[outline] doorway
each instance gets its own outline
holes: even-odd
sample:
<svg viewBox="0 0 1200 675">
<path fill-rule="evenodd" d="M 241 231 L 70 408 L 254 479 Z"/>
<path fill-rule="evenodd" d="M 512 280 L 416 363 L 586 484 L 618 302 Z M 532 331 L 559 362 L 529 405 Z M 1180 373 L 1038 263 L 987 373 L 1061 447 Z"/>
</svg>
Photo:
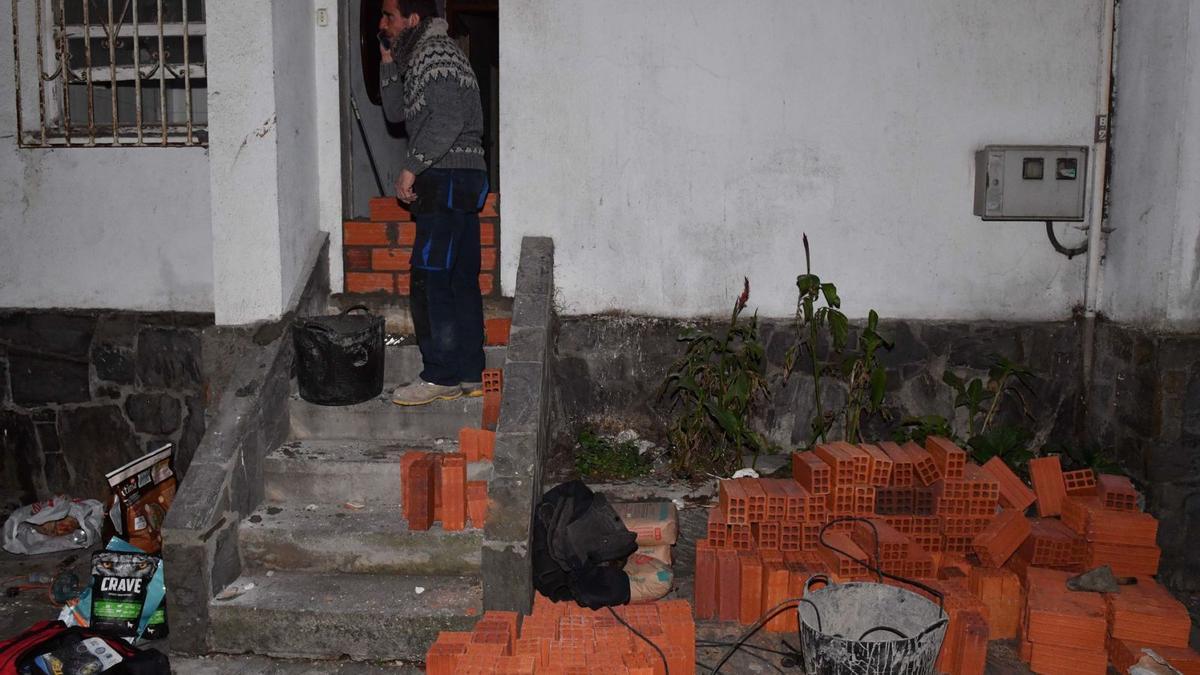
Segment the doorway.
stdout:
<svg viewBox="0 0 1200 675">
<path fill-rule="evenodd" d="M 407 145 L 403 125 L 387 123 L 380 105 L 378 79 L 379 67 L 378 28 L 381 0 L 352 0 L 344 4 L 342 77 L 345 102 L 343 114 L 344 216 L 348 221 L 368 218 L 370 198 L 380 196 L 381 185 L 385 195 L 391 195 Z M 498 0 L 438 0 L 439 10 L 449 23 L 449 31 L 468 57 L 479 84 L 485 123 L 483 142 L 492 192 L 500 191 L 499 152 L 499 48 Z"/>
</svg>

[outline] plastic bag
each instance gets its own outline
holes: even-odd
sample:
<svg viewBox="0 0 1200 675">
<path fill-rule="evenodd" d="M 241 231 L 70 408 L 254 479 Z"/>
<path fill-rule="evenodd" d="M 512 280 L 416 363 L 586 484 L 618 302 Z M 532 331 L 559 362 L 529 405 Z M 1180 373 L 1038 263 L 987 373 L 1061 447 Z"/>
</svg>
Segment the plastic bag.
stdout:
<svg viewBox="0 0 1200 675">
<path fill-rule="evenodd" d="M 24 506 L 12 513 L 3 526 L 2 543 L 4 550 L 14 554 L 33 555 L 89 547 L 100 541 L 103 516 L 103 505 L 97 500 L 78 500 L 59 495 L 46 501 Z"/>
</svg>

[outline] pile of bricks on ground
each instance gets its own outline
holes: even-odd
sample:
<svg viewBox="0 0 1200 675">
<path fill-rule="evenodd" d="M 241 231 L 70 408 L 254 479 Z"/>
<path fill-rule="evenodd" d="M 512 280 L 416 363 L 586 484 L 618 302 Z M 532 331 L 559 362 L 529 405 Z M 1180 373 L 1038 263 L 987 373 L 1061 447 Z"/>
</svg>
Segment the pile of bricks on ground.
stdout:
<svg viewBox="0 0 1200 675">
<path fill-rule="evenodd" d="M 1146 646 L 1160 645 L 1184 665 L 1198 658 L 1186 650 L 1189 621 L 1185 608 L 1151 577 L 1158 572 L 1157 520 L 1138 510 L 1138 495 L 1127 478 L 1095 475 L 1091 470 L 1063 472 L 1057 456 L 1031 461 L 1032 489 L 996 457 L 979 467 L 948 439 L 930 436 L 923 446 L 913 442 L 868 444 L 828 443 L 792 456 L 793 479 L 735 479 L 720 481 L 718 506 L 710 510 L 706 538 L 697 542 L 695 604 L 697 618 L 751 623 L 783 600 L 803 596 L 805 579 L 819 573 L 841 582 L 876 578 L 860 561 L 873 559 L 884 572 L 921 581 L 942 594 L 950 622 L 937 667 L 946 673 L 983 673 L 988 640 L 1021 638 L 1024 655 L 1037 673 L 1104 673 L 1108 662 L 1123 663 Z M 1139 585 L 1107 597 L 1066 591 L 1066 578 L 1105 563 L 1118 575 L 1140 576 Z M 784 612 L 765 624 L 768 632 L 793 632 L 798 628 L 795 610 Z M 825 524 L 844 516 L 869 518 L 871 525 L 857 521 L 832 523 L 824 540 L 841 553 L 819 544 L 818 536 Z M 1152 595 L 1154 611 L 1132 612 L 1131 602 L 1146 603 Z M 1171 623 L 1175 632 L 1143 630 L 1154 622 Z M 1074 650 L 1090 650 L 1086 657 L 1073 658 Z"/>
<path fill-rule="evenodd" d="M 404 454 L 401 461 L 402 511 L 410 530 L 428 530 L 439 520 L 446 531 L 457 531 L 469 526 L 482 529 L 486 518 L 488 499 L 486 481 L 467 481 L 467 464 L 494 460 L 495 428 L 499 417 L 503 372 L 497 368 L 483 371 L 483 409 L 481 428 L 462 428 L 459 433 L 459 453 L 442 453 L 413 450 Z"/>
<path fill-rule="evenodd" d="M 416 234 L 416 227 L 410 212 L 394 197 L 372 198 L 369 203 L 369 221 L 347 221 L 343 223 L 343 248 L 346 292 L 354 294 L 376 293 L 407 297 L 411 292 L 410 261 Z M 480 213 L 481 270 L 479 281 L 482 295 L 486 297 L 498 294 L 499 245 L 500 225 L 498 193 L 490 193 Z"/>
<path fill-rule="evenodd" d="M 538 595 L 532 613 L 521 621 L 516 613 L 490 611 L 484 613 L 472 632 L 442 632 L 428 652 L 425 666 L 427 675 L 594 675 L 662 675 L 665 671 L 660 653 L 619 622 L 608 610 L 593 611 L 570 603 L 553 603 Z M 619 616 L 662 650 L 672 675 L 695 675 L 695 625 L 689 604 L 681 599 L 616 607 Z"/>
</svg>

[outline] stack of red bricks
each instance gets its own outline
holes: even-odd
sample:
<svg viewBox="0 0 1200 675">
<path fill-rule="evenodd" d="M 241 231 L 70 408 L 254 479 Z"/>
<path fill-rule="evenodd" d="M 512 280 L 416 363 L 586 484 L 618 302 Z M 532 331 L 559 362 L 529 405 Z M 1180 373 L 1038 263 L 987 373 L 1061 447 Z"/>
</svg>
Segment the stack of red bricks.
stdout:
<svg viewBox="0 0 1200 675">
<path fill-rule="evenodd" d="M 420 451 L 409 451 L 401 459 L 402 493 L 402 511 L 410 530 L 419 531 L 429 530 L 439 520 L 444 531 L 457 531 L 465 529 L 469 523 L 472 527 L 482 528 L 486 519 L 487 505 L 487 485 L 485 481 L 467 481 L 468 456 L 464 453 L 439 453 Z"/>
<path fill-rule="evenodd" d="M 532 613 L 518 626 L 518 615 L 506 612 L 486 612 L 471 633 L 441 633 L 428 653 L 426 664 L 429 675 L 503 674 L 538 675 L 589 675 L 602 672 L 608 675 L 661 675 L 664 671 L 662 660 L 657 651 L 614 618 L 608 610 L 594 611 L 565 603 L 553 603 L 538 594 Z M 621 618 L 661 649 L 672 674 L 694 675 L 696 638 L 691 608 L 685 600 L 671 600 L 619 607 L 615 610 Z"/>
<path fill-rule="evenodd" d="M 366 221 L 347 221 L 343 223 L 343 248 L 346 292 L 353 294 L 376 293 L 406 297 L 411 291 L 410 270 L 410 258 L 416 235 L 416 228 L 410 212 L 393 197 L 381 197 L 370 200 L 370 219 Z M 498 295 L 499 242 L 500 224 L 498 194 L 493 193 L 488 196 L 480 216 L 481 271 L 479 278 L 482 296 Z"/>
<path fill-rule="evenodd" d="M 1187 675 L 1200 673 L 1200 654 L 1188 649 L 1191 621 L 1187 608 L 1163 587 L 1150 578 L 1139 578 L 1136 585 L 1122 586 L 1119 592 L 1105 595 L 1108 626 L 1108 653 L 1110 661 L 1124 672 L 1139 659 L 1143 648 L 1150 648 L 1170 662 L 1173 667 Z"/>
<path fill-rule="evenodd" d="M 1072 573 L 1030 566 L 1026 571 L 1027 607 L 1021 628 L 1021 654 L 1034 672 L 1049 675 L 1080 673 L 1094 673 L 1101 675 L 1107 671 L 1106 641 L 1107 625 L 1105 603 L 1102 596 L 1094 593 L 1074 592 L 1067 589 L 1066 584 Z"/>
</svg>

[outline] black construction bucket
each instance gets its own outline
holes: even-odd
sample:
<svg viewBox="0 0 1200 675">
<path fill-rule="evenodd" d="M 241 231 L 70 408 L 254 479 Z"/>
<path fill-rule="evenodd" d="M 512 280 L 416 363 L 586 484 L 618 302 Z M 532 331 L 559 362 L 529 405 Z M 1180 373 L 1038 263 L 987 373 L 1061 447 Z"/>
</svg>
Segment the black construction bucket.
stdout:
<svg viewBox="0 0 1200 675">
<path fill-rule="evenodd" d="M 365 306 L 354 306 L 337 315 L 299 318 L 293 324 L 293 336 L 296 355 L 296 369 L 300 396 L 305 400 L 319 405 L 338 406 L 359 403 L 379 396 L 383 390 L 384 367 L 384 318 L 370 313 Z M 352 314 L 356 310 L 362 310 L 362 314 Z"/>
<path fill-rule="evenodd" d="M 805 671 L 810 675 L 859 675 L 875 673 L 893 675 L 932 675 L 946 633 L 948 618 L 940 606 L 913 592 L 884 584 L 857 582 L 831 585 L 806 593 L 798 609 L 799 615 L 801 650 Z M 817 581 L 829 583 L 827 578 L 818 576 L 810 579 L 806 587 Z"/>
</svg>

